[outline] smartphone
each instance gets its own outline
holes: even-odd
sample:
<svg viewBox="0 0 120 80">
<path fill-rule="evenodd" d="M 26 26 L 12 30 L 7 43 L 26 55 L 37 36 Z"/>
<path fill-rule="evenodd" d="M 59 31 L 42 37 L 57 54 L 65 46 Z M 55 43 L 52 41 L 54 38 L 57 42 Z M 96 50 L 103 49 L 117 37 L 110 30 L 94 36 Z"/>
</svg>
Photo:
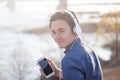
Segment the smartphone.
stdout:
<svg viewBox="0 0 120 80">
<path fill-rule="evenodd" d="M 55 72 L 53 70 L 45 57 L 43 57 L 38 60 L 38 64 L 43 71 L 46 78 L 49 78 L 55 74 Z"/>
</svg>

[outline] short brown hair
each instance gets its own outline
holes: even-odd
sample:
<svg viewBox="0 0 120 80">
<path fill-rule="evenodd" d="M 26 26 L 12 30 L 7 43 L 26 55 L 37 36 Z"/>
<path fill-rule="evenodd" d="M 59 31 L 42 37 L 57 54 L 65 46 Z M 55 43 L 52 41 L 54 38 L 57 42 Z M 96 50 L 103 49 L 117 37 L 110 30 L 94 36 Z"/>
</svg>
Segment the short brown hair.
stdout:
<svg viewBox="0 0 120 80">
<path fill-rule="evenodd" d="M 70 24 L 71 29 L 74 29 L 72 28 L 76 25 L 75 24 L 72 18 L 66 11 L 62 10 L 60 11 L 58 11 L 51 16 L 50 20 L 49 27 L 51 27 L 51 23 L 54 21 L 58 20 L 62 20 L 66 21 L 69 26 Z"/>
</svg>

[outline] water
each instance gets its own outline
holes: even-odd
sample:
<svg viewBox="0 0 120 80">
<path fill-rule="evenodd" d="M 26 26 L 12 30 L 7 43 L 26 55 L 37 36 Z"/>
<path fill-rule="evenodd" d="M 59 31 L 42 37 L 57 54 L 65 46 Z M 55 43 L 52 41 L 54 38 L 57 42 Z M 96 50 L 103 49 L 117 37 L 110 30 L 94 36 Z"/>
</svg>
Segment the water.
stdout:
<svg viewBox="0 0 120 80">
<path fill-rule="evenodd" d="M 60 60 L 61 58 L 61 53 L 58 51 L 60 51 L 57 45 L 52 38 L 50 34 L 51 33 L 40 35 L 39 37 L 39 35 L 24 33 L 21 32 L 21 33 L 12 32 L 8 30 L 4 30 L 6 31 L 0 31 L 0 54 L 1 54 L 0 58 L 4 60 L 7 59 L 8 59 L 9 55 L 12 53 L 15 48 L 20 48 L 18 47 L 22 45 L 26 50 L 27 49 L 29 54 L 32 55 L 33 59 L 33 60 L 37 60 L 39 57 L 44 55 L 55 58 L 55 57 L 59 57 L 56 59 Z M 111 53 L 109 49 L 108 50 L 101 47 L 104 43 L 104 40 L 101 38 L 99 38 L 99 41 L 98 39 L 96 43 L 95 40 L 96 42 L 96 37 L 95 33 L 91 34 L 82 34 L 82 37 L 86 43 L 88 43 L 93 49 L 94 47 L 94 49 L 98 55 L 98 56 L 104 60 L 109 60 L 111 55 Z M 20 43 L 21 45 L 19 45 Z"/>
<path fill-rule="evenodd" d="M 11 55 L 15 50 L 17 51 L 16 54 L 18 53 L 19 58 L 21 53 L 22 54 L 23 53 L 22 57 L 26 63 L 32 62 L 32 65 L 29 66 L 33 69 L 32 70 L 33 76 L 35 76 L 39 74 L 40 74 L 39 70 L 36 64 L 36 60 L 43 56 L 46 56 L 53 59 L 57 61 L 57 62 L 61 60 L 61 56 L 56 44 L 52 44 L 55 43 L 51 41 L 53 41 L 50 35 L 51 34 L 46 34 L 39 36 L 38 36 L 34 34 L 20 33 L 12 32 L 8 30 L 4 30 L 6 31 L 0 31 L 0 63 L 1 67 L 0 71 L 3 70 L 2 74 L 6 74 L 7 78 L 9 75 L 10 74 L 7 74 L 3 71 L 5 70 L 9 71 L 11 67 L 9 65 L 12 58 Z M 29 62 L 26 62 L 26 57 L 28 56 L 24 56 L 27 54 L 32 57 L 29 57 Z M 54 57 L 58 57 L 57 59 Z"/>
</svg>

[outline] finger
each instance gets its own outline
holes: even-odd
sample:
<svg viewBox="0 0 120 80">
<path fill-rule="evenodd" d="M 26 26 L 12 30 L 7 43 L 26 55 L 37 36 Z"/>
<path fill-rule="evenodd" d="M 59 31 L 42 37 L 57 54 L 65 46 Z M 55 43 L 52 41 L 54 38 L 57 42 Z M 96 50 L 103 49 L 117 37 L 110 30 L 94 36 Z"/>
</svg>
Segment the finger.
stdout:
<svg viewBox="0 0 120 80">
<path fill-rule="evenodd" d="M 47 59 L 50 64 L 51 65 L 55 65 L 55 63 L 51 60 L 47 58 Z"/>
<path fill-rule="evenodd" d="M 47 60 L 50 65 L 50 66 L 54 66 L 55 65 L 53 61 L 47 58 Z"/>
<path fill-rule="evenodd" d="M 55 72 L 59 69 L 58 68 L 52 60 L 48 59 L 48 61 L 50 65 Z"/>
<path fill-rule="evenodd" d="M 38 70 L 41 72 L 41 75 L 45 76 L 43 70 L 41 69 Z"/>
<path fill-rule="evenodd" d="M 39 70 L 42 74 L 43 71 L 40 69 Z"/>
</svg>

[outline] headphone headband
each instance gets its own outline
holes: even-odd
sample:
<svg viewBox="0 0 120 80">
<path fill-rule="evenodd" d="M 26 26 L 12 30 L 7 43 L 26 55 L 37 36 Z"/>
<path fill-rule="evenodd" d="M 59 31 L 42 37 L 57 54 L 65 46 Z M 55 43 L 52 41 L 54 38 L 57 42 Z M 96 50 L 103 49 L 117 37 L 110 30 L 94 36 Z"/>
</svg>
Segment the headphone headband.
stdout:
<svg viewBox="0 0 120 80">
<path fill-rule="evenodd" d="M 80 35 L 82 31 L 80 26 L 76 18 L 73 14 L 72 12 L 71 14 L 71 12 L 67 10 L 66 12 L 71 16 L 74 22 L 75 26 L 73 28 L 73 32 L 77 34 L 78 35 Z"/>
</svg>

